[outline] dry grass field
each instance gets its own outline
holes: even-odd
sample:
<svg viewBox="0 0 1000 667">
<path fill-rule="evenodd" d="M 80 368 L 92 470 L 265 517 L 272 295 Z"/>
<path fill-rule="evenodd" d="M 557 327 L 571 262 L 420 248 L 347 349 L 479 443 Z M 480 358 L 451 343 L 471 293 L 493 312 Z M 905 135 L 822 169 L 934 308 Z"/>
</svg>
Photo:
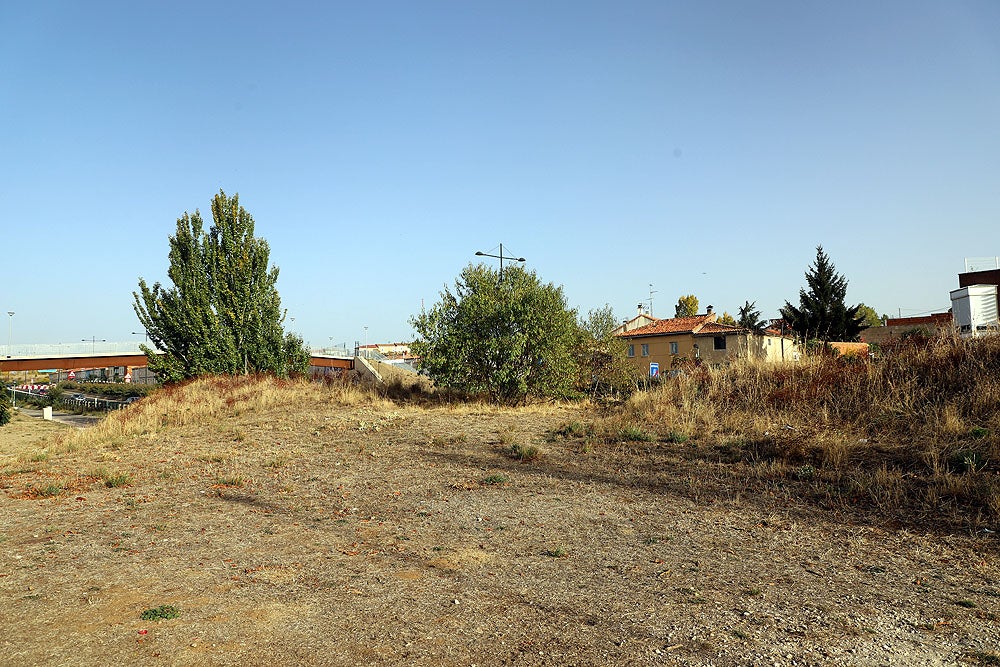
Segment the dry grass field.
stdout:
<svg viewBox="0 0 1000 667">
<path fill-rule="evenodd" d="M 963 408 L 942 406 L 924 429 L 941 450 L 936 474 L 928 442 L 911 438 L 905 417 L 874 432 L 846 414 L 830 415 L 831 404 L 790 412 L 763 390 L 753 398 L 753 369 L 730 369 L 740 376 L 686 377 L 616 407 L 560 403 L 506 410 L 471 403 L 397 402 L 353 388 L 255 378 L 211 378 L 163 390 L 87 429 L 79 430 L 21 417 L 0 431 L 0 664 L 329 665 L 919 665 L 1000 664 L 1000 575 L 996 540 L 995 462 L 986 457 L 998 427 Z M 919 454 L 901 454 L 908 437 Z M 951 491 L 933 486 L 950 476 Z"/>
</svg>

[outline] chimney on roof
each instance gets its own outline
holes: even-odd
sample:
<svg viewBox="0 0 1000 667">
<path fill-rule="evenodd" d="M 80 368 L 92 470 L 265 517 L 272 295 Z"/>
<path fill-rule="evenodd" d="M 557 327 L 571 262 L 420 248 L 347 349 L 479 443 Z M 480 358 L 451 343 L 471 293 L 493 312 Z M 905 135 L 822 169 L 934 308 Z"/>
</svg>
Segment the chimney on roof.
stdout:
<svg viewBox="0 0 1000 667">
<path fill-rule="evenodd" d="M 640 302 L 637 306 L 638 311 L 638 315 L 642 315 L 643 313 L 643 304 L 641 303 Z"/>
<path fill-rule="evenodd" d="M 713 315 L 713 307 L 712 305 L 708 305 L 707 308 L 707 314 L 711 315 L 712 313 Z"/>
</svg>

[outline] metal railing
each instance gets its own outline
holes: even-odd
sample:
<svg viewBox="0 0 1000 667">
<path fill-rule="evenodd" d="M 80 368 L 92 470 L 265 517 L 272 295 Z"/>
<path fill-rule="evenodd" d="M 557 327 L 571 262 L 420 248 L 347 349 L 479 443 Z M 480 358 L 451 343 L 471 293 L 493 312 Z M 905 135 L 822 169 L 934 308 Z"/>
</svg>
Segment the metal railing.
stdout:
<svg viewBox="0 0 1000 667">
<path fill-rule="evenodd" d="M 979 257 L 965 258 L 965 268 L 966 272 L 973 272 L 1000 269 L 1000 256 L 992 257 Z"/>
<path fill-rule="evenodd" d="M 125 342 L 108 342 L 98 343 L 84 342 L 45 344 L 17 344 L 0 346 L 5 357 L 12 357 L 76 356 L 94 354 L 141 354 L 140 345 L 144 344 L 152 346 L 151 344 L 133 341 Z"/>
</svg>

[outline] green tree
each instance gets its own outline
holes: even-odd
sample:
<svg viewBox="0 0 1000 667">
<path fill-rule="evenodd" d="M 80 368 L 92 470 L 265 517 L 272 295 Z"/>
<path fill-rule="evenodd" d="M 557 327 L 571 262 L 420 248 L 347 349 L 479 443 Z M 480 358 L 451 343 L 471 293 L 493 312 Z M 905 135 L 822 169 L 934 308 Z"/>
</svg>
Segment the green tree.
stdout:
<svg viewBox="0 0 1000 667">
<path fill-rule="evenodd" d="M 679 298 L 677 303 L 675 306 L 675 317 L 690 317 L 698 314 L 699 299 L 694 295 L 684 295 Z"/>
<path fill-rule="evenodd" d="M 808 289 L 801 288 L 799 298 L 800 304 L 798 308 L 787 302 L 780 310 L 783 317 L 802 340 L 839 341 L 856 340 L 864 325 L 858 315 L 859 306 L 847 307 L 845 301 L 848 280 L 839 274 L 820 244 L 817 248 L 816 258 L 805 274 Z"/>
<path fill-rule="evenodd" d="M 857 314 L 861 321 L 864 328 L 877 327 L 883 326 L 884 321 L 882 317 L 880 317 L 875 309 L 863 303 L 858 305 L 858 310 Z"/>
<path fill-rule="evenodd" d="M 760 311 L 755 308 L 756 302 L 745 301 L 744 306 L 740 307 L 738 311 L 737 325 L 756 333 L 760 333 L 767 327 L 767 321 L 762 319 Z"/>
<path fill-rule="evenodd" d="M 580 338 L 575 312 L 567 307 L 562 288 L 540 282 L 535 273 L 518 266 L 505 269 L 501 282 L 497 272 L 483 265 L 468 265 L 455 282 L 454 290 L 445 287 L 439 302 L 410 320 L 419 338 L 410 348 L 420 359 L 420 365 L 438 385 L 473 394 L 485 394 L 495 402 L 513 405 L 531 398 L 564 395 L 570 391 L 577 376 L 577 362 L 574 356 Z"/>
<path fill-rule="evenodd" d="M 718 320 L 719 323 L 733 326 L 737 326 L 737 322 L 735 318 L 731 314 L 726 311 L 724 311 L 722 316 Z"/>
<path fill-rule="evenodd" d="M 594 395 L 628 394 L 637 388 L 641 375 L 639 369 L 627 359 L 627 344 L 624 339 L 614 335 L 614 331 L 620 324 L 611 307 L 607 303 L 604 307 L 589 311 L 586 319 L 579 323 L 580 345 L 578 354 L 580 374 L 579 388 Z"/>
<path fill-rule="evenodd" d="M 178 218 L 175 236 L 169 237 L 169 277 L 174 286 L 166 288 L 157 282 L 151 287 L 140 277 L 138 292 L 133 292 L 135 312 L 152 342 L 163 354 L 147 346 L 141 347 L 147 356 L 149 369 L 163 381 L 174 381 L 209 373 L 228 374 L 267 372 L 283 375 L 307 372 L 309 354 L 299 337 L 283 332 L 284 315 L 276 287 L 278 267 L 268 267 L 269 247 L 265 240 L 254 236 L 254 220 L 239 203 L 238 195 L 229 198 L 221 191 L 212 200 L 213 225 L 206 235 L 199 210 Z"/>
<path fill-rule="evenodd" d="M 4 386 L 0 386 L 0 426 L 3 426 L 7 424 L 11 421 L 12 417 L 10 394 L 9 390 Z"/>
</svg>

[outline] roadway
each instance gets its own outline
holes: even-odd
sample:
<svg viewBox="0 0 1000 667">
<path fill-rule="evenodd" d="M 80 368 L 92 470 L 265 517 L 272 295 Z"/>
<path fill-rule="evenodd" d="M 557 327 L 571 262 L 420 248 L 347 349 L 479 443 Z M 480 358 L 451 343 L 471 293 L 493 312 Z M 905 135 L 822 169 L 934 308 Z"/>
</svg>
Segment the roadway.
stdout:
<svg viewBox="0 0 1000 667">
<path fill-rule="evenodd" d="M 84 415 L 60 412 L 53 411 L 53 421 L 69 425 L 78 428 L 85 428 L 91 426 L 104 418 L 104 415 L 97 416 L 93 415 Z M 44 418 L 42 409 L 17 407 L 18 411 L 28 416 L 40 419 Z"/>
</svg>

